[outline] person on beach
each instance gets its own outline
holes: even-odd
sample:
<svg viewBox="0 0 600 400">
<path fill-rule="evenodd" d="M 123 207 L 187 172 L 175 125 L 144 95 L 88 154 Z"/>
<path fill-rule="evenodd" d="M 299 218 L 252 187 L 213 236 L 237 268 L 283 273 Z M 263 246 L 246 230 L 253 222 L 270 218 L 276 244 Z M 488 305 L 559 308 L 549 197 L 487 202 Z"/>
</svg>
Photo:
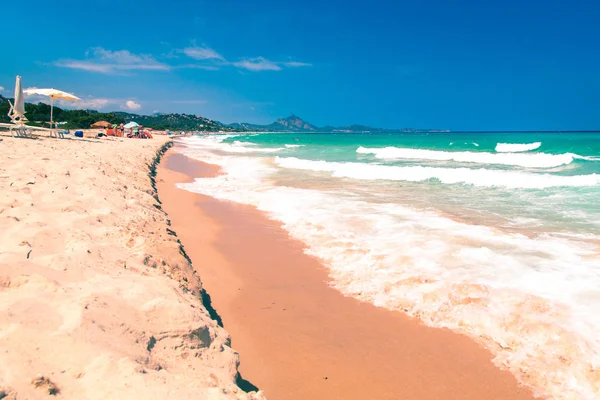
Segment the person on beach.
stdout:
<svg viewBox="0 0 600 400">
<path fill-rule="evenodd" d="M 119 135 L 120 137 L 124 137 L 124 125 L 122 122 L 119 126 Z"/>
</svg>

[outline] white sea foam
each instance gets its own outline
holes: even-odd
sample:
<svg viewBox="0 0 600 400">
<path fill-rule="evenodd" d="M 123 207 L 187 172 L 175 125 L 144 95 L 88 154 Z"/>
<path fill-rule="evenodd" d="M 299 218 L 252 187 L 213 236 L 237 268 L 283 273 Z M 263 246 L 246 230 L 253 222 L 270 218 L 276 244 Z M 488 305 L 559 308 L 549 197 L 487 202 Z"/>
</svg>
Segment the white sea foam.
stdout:
<svg viewBox="0 0 600 400">
<path fill-rule="evenodd" d="M 499 187 L 533 189 L 542 189 L 552 187 L 583 187 L 600 185 L 600 175 L 595 174 L 572 176 L 563 176 L 548 174 L 513 171 L 482 169 L 456 168 L 445 168 L 414 166 L 389 166 L 360 163 L 345 163 L 307 160 L 290 157 L 275 157 L 275 163 L 280 167 L 325 172 L 329 172 L 332 176 L 364 180 L 388 180 L 418 182 L 435 179 L 445 184 L 469 184 L 484 187 Z"/>
<path fill-rule="evenodd" d="M 188 138 L 185 142 L 189 147 L 200 147 L 206 149 L 218 150 L 223 152 L 239 154 L 248 153 L 272 153 L 284 150 L 284 147 L 272 148 L 252 147 L 256 144 L 245 142 L 235 141 L 231 143 L 223 143 L 226 139 L 239 136 L 237 135 L 208 135 L 204 136 L 196 136 Z"/>
<path fill-rule="evenodd" d="M 536 142 L 534 143 L 521 144 L 517 143 L 513 144 L 514 143 L 497 143 L 495 150 L 497 152 L 522 152 L 529 151 L 537 149 L 541 146 L 542 142 Z"/>
<path fill-rule="evenodd" d="M 571 153 L 557 154 L 536 153 L 526 154 L 477 152 L 461 151 L 442 151 L 422 149 L 392 147 L 376 148 L 366 148 L 361 146 L 357 149 L 357 153 L 362 154 L 373 154 L 376 158 L 385 159 L 404 159 L 423 160 L 452 161 L 470 163 L 504 165 L 538 168 L 550 168 L 570 164 L 577 155 Z"/>
<path fill-rule="evenodd" d="M 293 144 L 285 144 L 285 147 L 288 148 L 295 148 L 304 146 L 305 145 Z"/>
<path fill-rule="evenodd" d="M 328 268 L 334 287 L 346 294 L 381 307 L 404 312 L 434 327 L 446 327 L 469 335 L 488 347 L 496 356 L 494 361 L 534 387 L 539 396 L 560 399 L 596 399 L 600 382 L 595 372 L 600 364 L 600 319 L 599 310 L 600 262 L 597 252 L 600 237 L 588 234 L 585 239 L 550 233 L 525 236 L 488 227 L 458 222 L 433 212 L 418 211 L 395 203 L 370 203 L 342 193 L 290 187 L 275 186 L 270 178 L 278 169 L 270 159 L 215 153 L 210 141 L 207 147 L 197 144 L 183 151 L 188 155 L 222 166 L 225 175 L 178 185 L 184 189 L 222 199 L 253 205 L 281 222 L 290 235 L 306 244 L 308 253 L 321 259 Z M 276 164 L 290 163 L 321 168 L 315 170 L 329 172 L 343 164 L 279 158 Z"/>
<path fill-rule="evenodd" d="M 257 144 L 255 143 L 250 142 L 234 141 L 233 144 L 239 146 L 257 146 Z"/>
</svg>

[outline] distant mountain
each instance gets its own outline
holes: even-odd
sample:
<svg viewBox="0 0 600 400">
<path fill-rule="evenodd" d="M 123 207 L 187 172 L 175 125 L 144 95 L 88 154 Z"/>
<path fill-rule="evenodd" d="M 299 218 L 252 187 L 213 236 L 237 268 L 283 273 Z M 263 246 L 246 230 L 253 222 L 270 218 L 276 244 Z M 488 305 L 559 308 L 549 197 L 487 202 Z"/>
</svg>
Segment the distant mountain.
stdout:
<svg viewBox="0 0 600 400">
<path fill-rule="evenodd" d="M 261 125 L 246 123 L 235 123 L 227 126 L 235 129 L 258 132 L 301 132 L 308 133 L 312 132 L 327 133 L 369 133 L 406 132 L 434 132 L 437 130 L 404 128 L 402 129 L 392 129 L 378 128 L 362 125 L 352 125 L 340 127 L 326 126 L 322 127 L 318 127 L 303 120 L 299 117 L 295 115 L 291 115 L 286 118 L 281 118 L 270 124 L 266 125 Z"/>
<path fill-rule="evenodd" d="M 311 124 L 292 114 L 290 117 L 277 119 L 271 126 L 278 130 L 280 129 L 295 132 L 307 132 L 316 131 L 319 129 Z"/>
<path fill-rule="evenodd" d="M 241 130 L 260 132 L 314 132 L 318 131 L 318 128 L 311 124 L 294 115 L 290 115 L 289 117 L 277 119 L 275 122 L 267 125 L 262 125 L 247 123 L 234 123 L 227 126 Z"/>
</svg>

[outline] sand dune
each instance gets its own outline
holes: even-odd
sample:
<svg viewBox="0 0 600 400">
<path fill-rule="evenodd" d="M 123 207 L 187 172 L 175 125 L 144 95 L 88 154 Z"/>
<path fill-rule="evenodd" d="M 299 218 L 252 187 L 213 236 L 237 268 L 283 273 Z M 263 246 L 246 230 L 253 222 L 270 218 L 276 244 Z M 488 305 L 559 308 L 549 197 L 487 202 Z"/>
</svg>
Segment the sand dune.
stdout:
<svg viewBox="0 0 600 400">
<path fill-rule="evenodd" d="M 132 399 L 136 398 L 263 399 L 262 393 L 244 393 L 235 385 L 239 357 L 229 346 L 230 337 L 210 316 L 200 300 L 202 284 L 181 250 L 178 240 L 168 228 L 168 220 L 155 197 L 148 172 L 156 151 L 168 140 L 164 137 L 146 141 L 114 139 L 93 140 L 17 139 L 2 134 L 0 145 L 0 397 L 41 398 L 51 395 L 67 399 Z"/>
</svg>

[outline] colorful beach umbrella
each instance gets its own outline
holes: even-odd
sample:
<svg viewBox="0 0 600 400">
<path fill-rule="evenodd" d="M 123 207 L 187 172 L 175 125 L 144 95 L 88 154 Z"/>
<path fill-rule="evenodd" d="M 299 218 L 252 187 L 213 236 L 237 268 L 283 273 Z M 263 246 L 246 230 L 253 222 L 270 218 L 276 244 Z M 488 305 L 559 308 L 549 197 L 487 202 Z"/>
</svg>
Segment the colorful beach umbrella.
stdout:
<svg viewBox="0 0 600 400">
<path fill-rule="evenodd" d="M 130 122 L 125 125 L 124 124 L 124 128 L 129 129 L 131 129 L 139 126 L 139 124 L 133 121 Z"/>
<path fill-rule="evenodd" d="M 91 125 L 92 128 L 106 128 L 111 127 L 114 125 L 109 122 L 105 121 L 99 121 L 92 124 Z"/>
</svg>

